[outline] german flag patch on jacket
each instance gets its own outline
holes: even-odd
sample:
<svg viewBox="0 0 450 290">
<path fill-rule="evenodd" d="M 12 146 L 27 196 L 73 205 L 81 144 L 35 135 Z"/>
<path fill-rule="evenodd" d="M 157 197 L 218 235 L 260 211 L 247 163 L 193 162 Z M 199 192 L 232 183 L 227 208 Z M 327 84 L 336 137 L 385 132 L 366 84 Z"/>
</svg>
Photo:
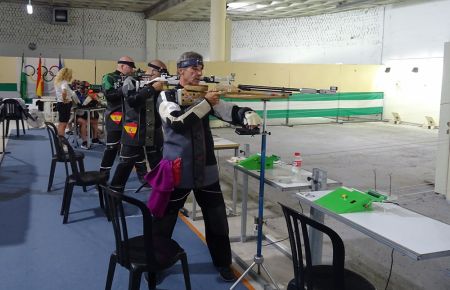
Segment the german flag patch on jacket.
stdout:
<svg viewBox="0 0 450 290">
<path fill-rule="evenodd" d="M 137 123 L 133 122 L 129 123 L 126 123 L 124 126 L 124 128 L 128 135 L 132 138 L 134 138 L 136 134 L 137 130 Z"/>
<path fill-rule="evenodd" d="M 110 117 L 112 121 L 118 125 L 121 123 L 122 117 L 122 112 L 114 112 L 110 114 Z"/>
</svg>

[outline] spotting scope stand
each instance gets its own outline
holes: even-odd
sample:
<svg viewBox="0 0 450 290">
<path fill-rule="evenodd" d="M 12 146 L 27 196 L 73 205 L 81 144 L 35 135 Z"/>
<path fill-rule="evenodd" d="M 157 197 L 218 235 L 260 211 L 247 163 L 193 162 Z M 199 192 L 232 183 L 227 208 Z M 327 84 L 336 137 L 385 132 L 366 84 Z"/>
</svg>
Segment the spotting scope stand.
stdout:
<svg viewBox="0 0 450 290">
<path fill-rule="evenodd" d="M 262 254 L 262 243 L 263 235 L 262 231 L 263 225 L 264 196 L 264 189 L 266 153 L 266 136 L 271 134 L 266 131 L 267 109 L 267 101 L 273 98 L 286 98 L 286 96 L 282 95 L 277 96 L 273 95 L 269 96 L 269 95 L 265 97 L 261 96 L 255 97 L 263 101 L 263 119 L 261 137 L 261 163 L 260 170 L 259 187 L 258 210 L 257 233 L 257 251 L 254 257 L 253 262 L 243 273 L 238 279 L 230 288 L 230 290 L 233 290 L 239 283 L 250 271 L 255 265 L 258 266 L 258 274 L 260 274 L 260 269 L 262 268 L 269 278 L 271 283 L 279 290 L 279 288 L 277 284 L 267 269 L 264 265 L 264 258 Z"/>
</svg>

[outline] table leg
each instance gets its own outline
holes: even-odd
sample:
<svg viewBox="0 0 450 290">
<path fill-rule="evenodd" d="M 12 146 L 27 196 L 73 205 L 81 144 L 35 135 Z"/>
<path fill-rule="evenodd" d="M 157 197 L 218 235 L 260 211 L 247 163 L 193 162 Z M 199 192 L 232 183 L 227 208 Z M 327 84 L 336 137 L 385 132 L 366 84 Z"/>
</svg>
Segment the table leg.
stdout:
<svg viewBox="0 0 450 290">
<path fill-rule="evenodd" d="M 233 171 L 233 177 L 232 198 L 233 202 L 232 209 L 232 214 L 235 215 L 237 214 L 237 208 L 236 210 L 237 202 L 237 169 L 234 168 Z M 235 148 L 234 150 L 235 152 L 234 156 L 237 157 L 238 157 L 239 152 L 239 148 Z"/>
<path fill-rule="evenodd" d="M 322 261 L 323 236 L 322 232 L 311 228 L 309 228 L 309 238 L 311 246 L 312 258 L 312 265 L 320 265 Z M 327 172 L 323 170 L 317 168 L 313 168 L 312 176 L 311 181 L 311 186 L 313 191 L 318 191 L 326 189 L 327 185 Z M 310 217 L 316 221 L 323 224 L 324 222 L 324 213 L 321 212 L 311 207 L 310 212 Z"/>
<path fill-rule="evenodd" d="M 319 231 L 311 228 L 309 228 L 309 239 L 311 247 L 312 263 L 314 265 L 320 265 L 322 261 L 323 233 Z M 311 207 L 310 212 L 310 217 L 316 221 L 323 224 L 324 222 L 324 214 L 321 212 Z"/>
<path fill-rule="evenodd" d="M 91 144 L 91 132 L 90 115 L 90 110 L 87 110 L 87 147 L 90 148 Z"/>
<path fill-rule="evenodd" d="M 242 198 L 242 202 L 241 223 L 241 242 L 245 242 L 247 239 L 246 233 L 247 231 L 247 218 L 248 188 L 248 176 L 247 174 L 243 174 L 243 179 Z"/>
</svg>

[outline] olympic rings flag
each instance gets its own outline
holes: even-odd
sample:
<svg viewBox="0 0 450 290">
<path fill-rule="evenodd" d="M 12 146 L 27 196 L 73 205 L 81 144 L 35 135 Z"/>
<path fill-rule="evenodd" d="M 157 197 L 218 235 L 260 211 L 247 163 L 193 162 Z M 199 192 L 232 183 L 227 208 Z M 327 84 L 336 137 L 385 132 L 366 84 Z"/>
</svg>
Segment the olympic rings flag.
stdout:
<svg viewBox="0 0 450 290">
<path fill-rule="evenodd" d="M 59 58 L 41 58 L 41 74 L 44 85 L 43 96 L 55 96 L 55 93 L 53 81 L 56 75 L 59 70 Z M 24 63 L 23 70 L 26 76 L 27 86 L 27 94 L 28 98 L 36 98 L 36 88 L 38 72 L 39 62 L 39 58 L 26 57 Z M 18 58 L 18 68 L 21 64 L 21 58 Z M 19 86 L 20 83 L 18 81 L 18 88 Z M 20 76 L 19 77 L 20 82 Z"/>
</svg>

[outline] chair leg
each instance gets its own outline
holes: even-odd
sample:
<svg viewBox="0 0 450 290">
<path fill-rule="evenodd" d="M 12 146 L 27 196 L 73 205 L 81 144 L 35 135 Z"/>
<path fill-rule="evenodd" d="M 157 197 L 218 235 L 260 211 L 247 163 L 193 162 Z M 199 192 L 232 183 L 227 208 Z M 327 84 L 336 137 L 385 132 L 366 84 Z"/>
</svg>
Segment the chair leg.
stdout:
<svg viewBox="0 0 450 290">
<path fill-rule="evenodd" d="M 22 117 L 21 121 L 23 130 L 23 134 L 25 135 L 26 134 L 25 129 L 24 120 Z"/>
<path fill-rule="evenodd" d="M 108 221 L 110 221 L 109 211 L 108 210 L 107 199 L 106 199 L 102 189 L 99 185 L 98 183 L 97 186 L 96 185 L 98 191 L 99 201 L 100 206 L 104 213 L 107 218 Z"/>
<path fill-rule="evenodd" d="M 83 159 L 79 159 L 81 160 L 78 160 L 78 164 L 79 166 L 80 172 L 84 172 L 85 170 L 84 166 L 84 162 Z M 87 192 L 86 186 L 83 186 L 83 191 L 86 192 Z"/>
<path fill-rule="evenodd" d="M 9 128 L 10 120 L 8 119 L 6 123 L 6 131 L 5 136 L 9 136 Z"/>
<path fill-rule="evenodd" d="M 66 224 L 68 220 L 68 217 L 70 209 L 71 200 L 73 192 L 74 184 L 75 183 L 69 182 L 68 183 L 68 188 L 66 194 L 67 194 L 66 199 L 65 205 L 64 212 L 63 224 Z"/>
<path fill-rule="evenodd" d="M 98 191 L 99 201 L 100 207 L 104 210 L 105 210 L 104 199 L 103 191 L 102 190 L 98 183 L 96 186 Z"/>
<path fill-rule="evenodd" d="M 20 135 L 20 132 L 19 121 L 20 120 L 16 119 L 16 125 L 17 137 L 21 136 Z"/>
<path fill-rule="evenodd" d="M 151 290 L 156 289 L 156 273 L 153 273 L 149 272 L 148 275 L 148 279 L 147 283 L 148 285 L 148 289 Z"/>
<path fill-rule="evenodd" d="M 113 253 L 110 257 L 109 267 L 108 268 L 107 279 L 106 283 L 105 290 L 111 290 L 113 280 L 114 276 L 115 269 L 117 261 L 117 256 L 114 254 Z"/>
<path fill-rule="evenodd" d="M 182 266 L 186 290 L 191 290 L 191 287 L 189 269 L 188 264 L 187 257 L 186 253 L 182 253 L 184 254 L 181 254 L 180 258 Z"/>
<path fill-rule="evenodd" d="M 51 167 L 50 172 L 48 185 L 47 192 L 50 192 L 53 182 L 55 171 L 57 161 L 56 158 L 52 158 Z"/>
<path fill-rule="evenodd" d="M 69 177 L 67 175 L 64 188 L 62 203 L 61 204 L 60 215 L 64 215 L 65 207 L 67 196 L 68 185 L 69 181 Z"/>
<path fill-rule="evenodd" d="M 129 285 L 129 290 L 139 290 L 140 286 L 142 272 L 141 271 L 137 271 L 132 268 L 131 270 L 130 268 Z"/>
</svg>

